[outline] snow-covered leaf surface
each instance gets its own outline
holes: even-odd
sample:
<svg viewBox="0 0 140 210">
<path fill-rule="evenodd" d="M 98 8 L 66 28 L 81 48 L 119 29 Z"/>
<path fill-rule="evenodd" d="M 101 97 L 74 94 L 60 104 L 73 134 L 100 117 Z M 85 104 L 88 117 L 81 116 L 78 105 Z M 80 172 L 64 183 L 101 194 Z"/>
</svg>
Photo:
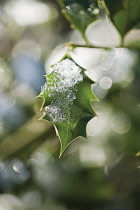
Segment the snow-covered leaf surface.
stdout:
<svg viewBox="0 0 140 210">
<path fill-rule="evenodd" d="M 88 78 L 84 72 L 85 70 L 79 66 L 70 58 L 66 58 L 52 66 L 53 70 L 50 74 L 46 76 L 46 82 L 43 87 L 39 97 L 43 97 L 43 104 L 42 108 L 44 108 L 44 113 L 42 118 L 51 122 L 52 122 L 56 130 L 56 132 L 60 140 L 61 145 L 61 149 L 60 154 L 61 155 L 65 149 L 73 140 L 79 136 L 86 137 L 86 126 L 88 122 L 91 118 L 95 116 L 94 112 L 91 105 L 91 101 L 97 100 L 96 96 L 92 92 L 91 86 L 93 82 Z"/>
</svg>

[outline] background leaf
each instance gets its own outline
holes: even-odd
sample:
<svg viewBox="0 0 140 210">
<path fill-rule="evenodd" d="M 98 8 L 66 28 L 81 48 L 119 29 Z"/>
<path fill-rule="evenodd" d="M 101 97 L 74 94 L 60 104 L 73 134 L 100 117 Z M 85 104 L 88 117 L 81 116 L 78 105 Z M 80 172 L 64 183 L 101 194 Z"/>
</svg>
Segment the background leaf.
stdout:
<svg viewBox="0 0 140 210">
<path fill-rule="evenodd" d="M 137 25 L 140 21 L 140 1 L 138 0 L 113 0 L 115 1 L 109 0 L 105 0 L 105 1 L 110 13 L 111 19 L 114 24 L 122 36 L 127 32 L 133 27 Z"/>
<path fill-rule="evenodd" d="M 83 1 L 77 0 L 58 0 L 58 3 L 59 1 L 61 7 L 63 8 L 63 12 L 68 21 L 71 23 L 72 27 L 78 29 L 84 38 L 85 38 L 85 36 L 84 34 L 87 27 L 90 23 L 96 20 L 99 13 L 98 4 L 97 5 L 97 0 L 81 0 Z"/>
</svg>

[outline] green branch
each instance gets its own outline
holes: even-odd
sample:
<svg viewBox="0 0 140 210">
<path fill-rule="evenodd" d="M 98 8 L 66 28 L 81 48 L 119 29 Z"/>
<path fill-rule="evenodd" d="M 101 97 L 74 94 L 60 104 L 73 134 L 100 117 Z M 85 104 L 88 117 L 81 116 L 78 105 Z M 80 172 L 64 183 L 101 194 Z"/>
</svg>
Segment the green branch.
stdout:
<svg viewBox="0 0 140 210">
<path fill-rule="evenodd" d="M 97 49 L 111 50 L 113 48 L 111 47 L 103 47 L 90 45 L 86 44 L 88 45 L 77 44 L 70 42 L 67 43 L 63 46 L 68 46 L 69 49 L 72 50 L 78 47 L 90 48 Z M 117 46 L 116 48 L 118 48 Z"/>
<path fill-rule="evenodd" d="M 70 51 L 71 51 L 76 48 L 78 47 L 89 48 L 97 49 L 110 50 L 113 48 L 126 48 L 132 50 L 139 50 L 137 49 L 136 48 L 132 46 L 127 46 L 129 47 L 122 45 L 118 46 L 114 47 L 116 46 L 112 47 L 104 47 L 91 45 L 85 44 L 86 45 L 71 43 L 73 42 L 69 42 L 65 44 L 64 47 L 67 46 L 68 46 L 69 50 Z"/>
</svg>

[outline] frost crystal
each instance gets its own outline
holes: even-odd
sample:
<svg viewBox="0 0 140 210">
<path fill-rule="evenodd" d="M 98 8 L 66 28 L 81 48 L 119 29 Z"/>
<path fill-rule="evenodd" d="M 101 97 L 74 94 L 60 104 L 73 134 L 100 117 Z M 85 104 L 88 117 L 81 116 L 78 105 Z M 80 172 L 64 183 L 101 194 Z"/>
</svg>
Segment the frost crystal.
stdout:
<svg viewBox="0 0 140 210">
<path fill-rule="evenodd" d="M 46 83 L 41 87 L 41 91 L 44 91 L 46 88 L 47 87 L 47 83 Z"/>
<path fill-rule="evenodd" d="M 53 70 L 52 74 L 47 76 L 47 83 L 42 87 L 42 91 L 45 91 L 52 100 L 50 105 L 45 107 L 46 111 L 46 114 L 51 118 L 52 122 L 63 122 L 68 120 L 70 116 L 70 113 L 72 113 L 73 101 L 76 97 L 77 88 L 76 85 L 83 81 L 82 68 L 76 65 L 73 61 L 69 59 L 62 60 L 64 61 L 59 62 L 53 66 Z"/>
<path fill-rule="evenodd" d="M 53 121 L 54 122 L 62 122 L 66 120 L 64 119 L 66 119 L 64 114 L 61 109 L 61 108 L 58 107 L 54 105 L 50 105 L 46 107 L 45 106 L 46 112 L 46 113 Z"/>
<path fill-rule="evenodd" d="M 58 88 L 60 92 L 65 91 L 65 89 L 69 87 L 73 87 L 76 83 L 77 84 L 83 80 L 83 77 L 81 73 L 82 69 L 78 66 L 71 60 L 70 59 L 66 59 L 58 63 L 53 67 L 54 71 L 56 74 L 56 75 L 60 81 L 57 83 L 59 83 L 59 87 Z"/>
</svg>

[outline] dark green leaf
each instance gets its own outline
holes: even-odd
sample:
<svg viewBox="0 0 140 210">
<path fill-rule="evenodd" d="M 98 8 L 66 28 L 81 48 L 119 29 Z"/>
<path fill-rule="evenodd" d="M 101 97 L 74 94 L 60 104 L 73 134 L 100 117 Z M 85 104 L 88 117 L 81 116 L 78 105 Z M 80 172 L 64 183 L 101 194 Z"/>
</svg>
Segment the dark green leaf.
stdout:
<svg viewBox="0 0 140 210">
<path fill-rule="evenodd" d="M 105 0 L 105 1 L 110 13 L 110 16 L 114 24 L 122 36 L 127 32 L 133 27 L 137 25 L 140 21 L 140 1 L 138 0 Z"/>
<path fill-rule="evenodd" d="M 115 14 L 113 18 L 114 24 L 122 36 L 126 33 L 128 21 L 128 12 L 124 10 L 121 10 Z"/>
<path fill-rule="evenodd" d="M 40 93 L 39 97 L 43 97 L 44 102 L 43 103 L 43 107 L 46 109 L 42 118 L 52 122 L 56 129 L 57 135 L 59 136 L 61 144 L 61 149 L 60 154 L 62 154 L 65 149 L 70 143 L 72 141 L 79 136 L 86 137 L 86 126 L 88 122 L 91 118 L 95 116 L 95 112 L 93 110 L 91 106 L 91 100 L 97 100 L 96 96 L 92 92 L 91 86 L 93 82 L 88 78 L 81 67 L 76 64 L 73 60 L 69 58 L 65 58 L 65 59 L 57 63 L 53 67 L 53 72 L 46 76 L 47 81 L 42 89 L 41 93 Z"/>
<path fill-rule="evenodd" d="M 58 1 L 63 9 L 63 12 L 68 21 L 72 24 L 73 28 L 74 28 L 78 29 L 81 33 L 84 38 L 84 34 L 87 27 L 90 23 L 96 20 L 98 15 L 99 11 L 97 4 L 97 0 L 62 0 L 58 0 Z"/>
</svg>

